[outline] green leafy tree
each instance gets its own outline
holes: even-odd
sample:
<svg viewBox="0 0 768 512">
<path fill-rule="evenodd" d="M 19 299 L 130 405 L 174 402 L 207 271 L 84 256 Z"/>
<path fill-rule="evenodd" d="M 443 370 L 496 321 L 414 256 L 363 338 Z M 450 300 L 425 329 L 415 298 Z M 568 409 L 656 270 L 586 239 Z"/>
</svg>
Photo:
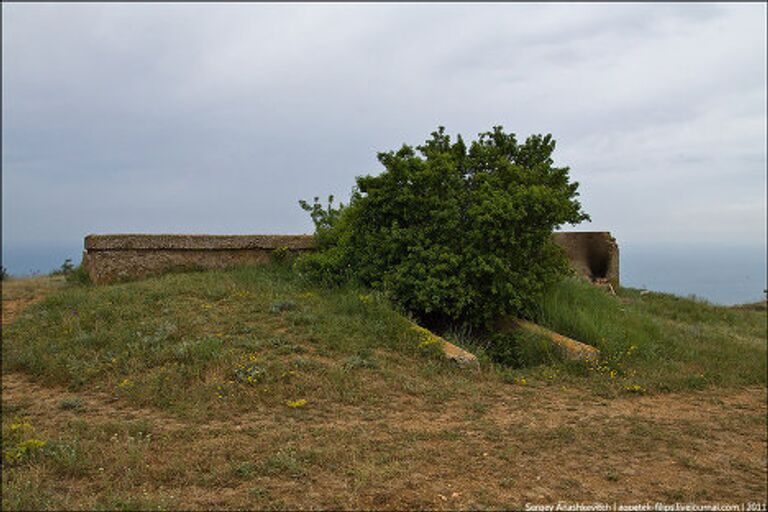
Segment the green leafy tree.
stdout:
<svg viewBox="0 0 768 512">
<path fill-rule="evenodd" d="M 396 302 L 426 321 L 467 322 L 476 326 L 507 313 L 526 315 L 542 292 L 568 269 L 563 253 L 551 240 L 552 230 L 565 223 L 575 224 L 588 219 L 578 200 L 578 183 L 569 181 L 569 168 L 555 166 L 552 159 L 555 143 L 551 136 L 533 135 L 520 145 L 513 134 L 506 134 L 501 126 L 482 134 L 467 147 L 460 135 L 454 143 L 442 126 L 422 145 L 377 154 L 385 170 L 379 175 L 358 177 L 349 204 L 334 208 L 331 197 L 326 208 L 316 198 L 313 205 L 301 200 L 301 207 L 310 212 L 316 227 L 319 251 L 298 259 L 297 269 L 309 277 L 331 285 L 353 280 L 384 291 Z"/>
</svg>

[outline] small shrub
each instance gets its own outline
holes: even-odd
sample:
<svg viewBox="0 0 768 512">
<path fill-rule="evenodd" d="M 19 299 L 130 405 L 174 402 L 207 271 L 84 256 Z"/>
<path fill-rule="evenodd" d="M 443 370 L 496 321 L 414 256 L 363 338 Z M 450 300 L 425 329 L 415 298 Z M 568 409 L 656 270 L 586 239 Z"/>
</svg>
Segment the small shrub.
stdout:
<svg viewBox="0 0 768 512">
<path fill-rule="evenodd" d="M 70 258 L 67 258 L 61 266 L 57 269 L 54 270 L 49 274 L 55 276 L 60 275 L 65 276 L 73 272 L 75 267 Z"/>
<path fill-rule="evenodd" d="M 51 276 L 63 276 L 68 283 L 75 284 L 90 284 L 90 279 L 82 264 L 75 266 L 70 258 L 67 258 L 61 266 L 50 273 Z"/>
<path fill-rule="evenodd" d="M 3 424 L 2 434 L 3 456 L 3 466 L 8 465 L 19 465 L 37 459 L 43 452 L 43 448 L 47 445 L 47 441 L 38 439 L 35 429 L 29 422 L 12 422 L 8 424 Z"/>
<path fill-rule="evenodd" d="M 243 383 L 254 384 L 261 382 L 266 377 L 267 372 L 265 367 L 255 362 L 248 362 L 240 365 L 235 369 L 234 375 L 236 380 Z"/>
<path fill-rule="evenodd" d="M 85 285 L 90 284 L 90 277 L 82 265 L 75 266 L 72 271 L 65 275 L 66 282 L 73 284 Z"/>
<path fill-rule="evenodd" d="M 494 127 L 467 146 L 460 136 L 454 143 L 441 126 L 425 144 L 377 154 L 384 171 L 378 174 L 358 177 L 349 204 L 334 207 L 332 195 L 325 208 L 316 196 L 313 205 L 301 200 L 299 205 L 309 213 L 315 225 L 318 252 L 299 257 L 294 268 L 306 278 L 332 286 L 352 280 L 378 290 L 423 321 L 434 324 L 461 323 L 482 326 L 504 314 L 530 316 L 540 295 L 569 270 L 562 250 L 552 242 L 552 230 L 566 223 L 575 224 L 588 219 L 578 200 L 578 184 L 570 180 L 568 167 L 555 167 L 552 156 L 556 145 L 551 136 L 534 135 L 519 144 L 514 134 L 505 133 L 502 127 Z"/>
<path fill-rule="evenodd" d="M 288 262 L 292 259 L 292 251 L 287 247 L 283 246 L 277 248 L 273 250 L 270 256 L 271 262 L 278 264 L 282 264 Z"/>
<path fill-rule="evenodd" d="M 0 268 L 0 281 L 3 281 L 10 277 L 10 276 L 7 271 L 7 269 L 3 266 L 1 267 Z"/>
<path fill-rule="evenodd" d="M 31 460 L 36 459 L 38 455 L 42 452 L 42 448 L 48 443 L 46 441 L 33 438 L 29 438 L 19 442 L 6 451 L 6 460 L 12 464 L 17 463 L 22 463 Z"/>
</svg>

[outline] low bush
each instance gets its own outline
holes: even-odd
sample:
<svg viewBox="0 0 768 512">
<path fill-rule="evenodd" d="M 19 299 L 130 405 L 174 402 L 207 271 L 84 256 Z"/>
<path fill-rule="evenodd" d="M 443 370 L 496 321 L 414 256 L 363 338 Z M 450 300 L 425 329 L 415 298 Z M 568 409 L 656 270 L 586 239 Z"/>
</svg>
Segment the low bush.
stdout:
<svg viewBox="0 0 768 512">
<path fill-rule="evenodd" d="M 81 264 L 76 267 L 69 273 L 65 275 L 65 278 L 68 283 L 83 285 L 91 284 L 90 277 Z"/>
<path fill-rule="evenodd" d="M 49 274 L 53 276 L 62 275 L 66 276 L 74 271 L 75 267 L 70 258 L 67 258 L 59 268 L 52 271 Z"/>
<path fill-rule="evenodd" d="M 63 276 L 68 283 L 77 284 L 90 284 L 90 279 L 82 264 L 75 266 L 70 258 L 67 258 L 59 268 L 50 272 L 50 276 Z"/>
<path fill-rule="evenodd" d="M 577 199 L 578 184 L 569 180 L 569 168 L 555 166 L 551 157 L 556 144 L 550 135 L 529 137 L 523 144 L 497 126 L 467 146 L 460 136 L 454 143 L 441 127 L 420 147 L 407 146 L 377 155 L 385 170 L 377 176 L 359 176 L 349 204 L 334 207 L 332 196 L 325 208 L 316 197 L 313 205 L 301 200 L 300 205 L 309 212 L 314 223 L 319 252 L 301 257 L 295 264 L 299 272 L 313 280 L 334 286 L 350 280 L 382 291 L 396 303 L 431 325 L 465 323 L 478 326 L 505 314 L 529 315 L 543 292 L 567 272 L 568 266 L 561 250 L 551 241 L 552 230 L 564 223 L 576 224 L 588 218 Z"/>
</svg>

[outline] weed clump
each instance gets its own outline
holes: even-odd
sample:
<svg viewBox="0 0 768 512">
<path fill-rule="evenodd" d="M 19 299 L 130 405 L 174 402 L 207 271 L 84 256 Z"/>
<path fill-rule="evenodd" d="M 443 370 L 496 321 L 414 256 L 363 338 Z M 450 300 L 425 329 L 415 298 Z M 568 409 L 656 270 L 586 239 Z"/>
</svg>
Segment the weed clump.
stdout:
<svg viewBox="0 0 768 512">
<path fill-rule="evenodd" d="M 379 366 L 379 362 L 374 356 L 371 350 L 367 349 L 361 351 L 357 354 L 351 356 L 345 360 L 344 365 L 345 370 L 364 369 L 377 369 Z"/>
<path fill-rule="evenodd" d="M 234 472 L 238 477 L 245 478 L 249 477 L 257 470 L 257 466 L 253 462 L 247 461 L 240 464 L 235 468 Z"/>
<path fill-rule="evenodd" d="M 37 438 L 37 434 L 34 427 L 29 422 L 13 422 L 3 425 L 2 439 L 3 443 L 3 465 L 19 465 L 37 459 L 43 452 L 44 447 L 47 445 L 47 441 Z"/>
<path fill-rule="evenodd" d="M 270 260 L 274 263 L 279 264 L 283 264 L 288 262 L 293 259 L 293 253 L 290 248 L 283 246 L 273 249 Z"/>
<path fill-rule="evenodd" d="M 90 283 L 90 278 L 82 264 L 75 266 L 70 258 L 67 258 L 59 268 L 50 272 L 50 276 L 63 276 L 68 283 L 74 284 L 85 285 Z"/>
<path fill-rule="evenodd" d="M 286 311 L 290 311 L 297 308 L 297 303 L 292 300 L 279 300 L 272 303 L 269 310 L 271 313 L 276 314 Z"/>
<path fill-rule="evenodd" d="M 69 398 L 65 398 L 59 402 L 59 409 L 64 410 L 83 411 L 85 408 L 85 404 L 82 398 L 78 397 L 73 397 Z"/>
<path fill-rule="evenodd" d="M 251 354 L 247 356 L 245 361 L 240 363 L 236 368 L 234 372 L 235 380 L 242 383 L 255 384 L 262 382 L 267 374 L 267 370 L 259 361 L 257 354 Z"/>
</svg>

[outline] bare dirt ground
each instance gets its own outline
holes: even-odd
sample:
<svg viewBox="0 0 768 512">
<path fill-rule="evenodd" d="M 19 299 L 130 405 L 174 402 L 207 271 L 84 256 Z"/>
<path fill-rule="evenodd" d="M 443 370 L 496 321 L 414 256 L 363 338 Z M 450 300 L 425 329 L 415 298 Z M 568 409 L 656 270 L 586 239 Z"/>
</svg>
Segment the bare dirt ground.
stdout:
<svg viewBox="0 0 768 512">
<path fill-rule="evenodd" d="M 585 399 L 578 389 L 544 387 L 492 389 L 475 405 L 450 400 L 437 406 L 412 397 L 381 407 L 338 407 L 298 419 L 261 412 L 197 423 L 185 423 L 159 410 L 130 407 L 108 393 L 78 392 L 38 385 L 17 372 L 2 375 L 2 410 L 20 410 L 42 432 L 57 433 L 76 417 L 90 424 L 148 420 L 161 441 L 159 449 L 146 453 L 146 474 L 137 481 L 137 490 L 161 497 L 165 508 L 225 508 L 253 506 L 255 496 L 277 508 L 518 508 L 527 503 L 579 502 L 630 503 L 662 502 L 739 503 L 766 501 L 767 483 L 766 389 L 761 387 L 611 399 Z M 302 470 L 268 472 L 251 481 L 225 477 L 214 468 L 230 466 L 282 443 L 303 447 L 319 463 L 305 462 Z M 75 476 L 60 485 L 72 504 L 87 508 L 94 503 L 89 496 L 102 490 L 89 476 Z M 40 296 L 3 300 L 3 325 L 11 321 L 16 314 Z M 78 397 L 84 405 L 80 411 L 62 410 L 61 401 Z"/>
<path fill-rule="evenodd" d="M 64 280 L 63 277 L 57 277 L 42 276 L 38 277 L 6 280 L 2 284 L 2 325 L 10 324 L 13 320 L 22 310 L 41 299 L 47 294 L 59 287 L 63 285 Z"/>
</svg>

